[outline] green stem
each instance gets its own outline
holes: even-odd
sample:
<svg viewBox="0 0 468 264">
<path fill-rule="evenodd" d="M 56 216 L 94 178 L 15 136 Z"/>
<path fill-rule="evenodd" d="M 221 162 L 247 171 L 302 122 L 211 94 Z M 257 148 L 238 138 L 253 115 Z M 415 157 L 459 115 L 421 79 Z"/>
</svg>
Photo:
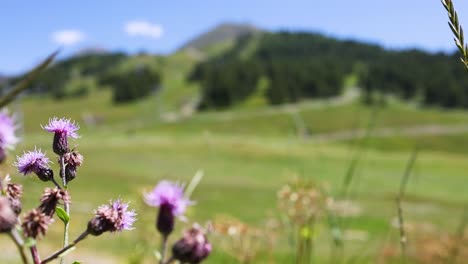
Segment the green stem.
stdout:
<svg viewBox="0 0 468 264">
<path fill-rule="evenodd" d="M 51 180 L 56 187 L 60 189 L 62 189 L 62 188 L 54 178 L 51 179 Z"/>
<path fill-rule="evenodd" d="M 165 264 L 164 260 L 166 257 L 167 240 L 167 237 L 169 236 L 163 235 L 161 249 L 161 261 L 158 263 L 163 264 Z"/>
<path fill-rule="evenodd" d="M 172 257 L 167 260 L 164 264 L 169 264 L 177 260 L 172 256 Z"/>
<path fill-rule="evenodd" d="M 57 251 L 50 256 L 43 260 L 40 264 L 45 264 L 59 257 L 60 257 L 60 255 L 72 248 L 76 246 L 79 242 L 83 240 L 88 236 L 88 232 L 86 231 L 85 231 L 76 239 L 70 244 Z M 63 258 L 62 259 L 63 261 Z"/>
<path fill-rule="evenodd" d="M 63 186 L 64 189 L 67 189 L 67 182 L 65 174 L 65 166 L 64 157 L 65 156 L 61 155 L 59 161 L 60 159 L 60 177 L 62 178 Z M 63 246 L 64 248 L 68 246 L 69 236 L 69 229 L 70 221 L 69 221 L 67 222 L 66 222 L 64 227 Z M 64 202 L 64 209 L 68 216 L 70 216 L 70 206 L 68 202 Z M 61 264 L 64 264 L 64 257 L 62 257 L 61 260 Z"/>
<path fill-rule="evenodd" d="M 17 247 L 18 250 L 20 254 L 22 260 L 24 264 L 29 264 L 29 262 L 28 258 L 27 258 L 24 250 L 23 241 L 15 229 L 13 229 L 9 234 L 9 235 Z"/>
<path fill-rule="evenodd" d="M 164 264 L 166 263 L 165 261 L 166 247 L 167 249 L 168 236 L 164 235 L 163 235 L 162 239 L 161 252 L 161 257 L 160 264 Z"/>
</svg>

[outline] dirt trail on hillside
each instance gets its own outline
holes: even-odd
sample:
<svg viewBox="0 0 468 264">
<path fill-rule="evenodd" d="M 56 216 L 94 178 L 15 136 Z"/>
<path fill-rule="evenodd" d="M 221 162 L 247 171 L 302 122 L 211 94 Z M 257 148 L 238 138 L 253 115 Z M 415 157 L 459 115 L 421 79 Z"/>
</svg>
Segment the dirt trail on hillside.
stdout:
<svg viewBox="0 0 468 264">
<path fill-rule="evenodd" d="M 381 138 L 399 136 L 418 136 L 441 135 L 446 135 L 468 133 L 468 125 L 442 125 L 434 124 L 432 125 L 427 125 L 408 127 L 397 127 L 393 128 L 389 127 L 385 128 L 377 128 L 373 130 L 371 134 L 371 138 Z M 319 142 L 324 142 L 343 141 L 355 139 L 362 138 L 366 136 L 366 129 L 359 129 L 357 130 L 349 130 L 329 133 L 317 134 L 313 134 L 308 137 L 310 139 Z"/>
<path fill-rule="evenodd" d="M 359 88 L 349 88 L 342 95 L 325 99 L 310 100 L 306 102 L 292 103 L 283 104 L 280 106 L 273 106 L 253 111 L 229 111 L 208 113 L 204 113 L 204 118 L 209 118 L 213 120 L 218 120 L 222 121 L 231 120 L 242 118 L 248 118 L 260 116 L 268 116 L 273 114 L 282 113 L 286 113 L 293 114 L 298 113 L 305 110 L 316 109 L 327 107 L 343 105 L 351 102 L 359 98 L 360 94 Z"/>
</svg>

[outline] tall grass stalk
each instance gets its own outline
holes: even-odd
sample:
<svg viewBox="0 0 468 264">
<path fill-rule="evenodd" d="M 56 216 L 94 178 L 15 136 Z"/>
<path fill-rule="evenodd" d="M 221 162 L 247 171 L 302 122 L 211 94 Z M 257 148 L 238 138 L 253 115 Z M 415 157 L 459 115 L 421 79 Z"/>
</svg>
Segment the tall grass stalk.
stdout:
<svg viewBox="0 0 468 264">
<path fill-rule="evenodd" d="M 353 152 L 350 163 L 345 173 L 342 184 L 340 194 L 339 192 L 338 198 L 344 201 L 349 198 L 348 197 L 350 186 L 355 176 L 358 165 L 364 155 L 369 143 L 369 140 L 373 132 L 377 121 L 380 108 L 377 104 L 373 108 L 366 126 L 365 134 L 355 146 Z M 344 243 L 342 237 L 343 232 L 346 228 L 344 219 L 340 218 L 329 212 L 328 215 L 328 223 L 332 231 L 333 245 L 330 256 L 330 261 L 333 263 L 341 263 L 344 256 Z"/>
<path fill-rule="evenodd" d="M 379 106 L 374 106 L 368 121 L 365 132 L 365 135 L 359 142 L 355 147 L 354 154 L 351 159 L 351 161 L 346 171 L 343 181 L 341 191 L 341 199 L 347 199 L 349 191 L 350 186 L 355 176 L 358 165 L 361 160 L 363 155 L 365 151 L 368 146 L 369 140 L 372 135 L 377 119 L 379 111 Z"/>
<path fill-rule="evenodd" d="M 59 52 L 59 49 L 49 56 L 43 61 L 28 73 L 24 79 L 20 81 L 20 82 L 7 92 L 7 94 L 0 98 L 0 108 L 4 107 L 14 100 L 21 92 L 28 88 L 34 79 L 41 73 L 52 63 Z"/>
<path fill-rule="evenodd" d="M 398 225 L 400 234 L 400 238 L 401 256 L 402 263 L 407 263 L 407 238 L 404 226 L 404 221 L 402 205 L 402 199 L 403 199 L 407 183 L 418 154 L 418 149 L 416 146 L 409 159 L 404 173 L 402 179 L 401 177 L 399 192 L 396 198 L 397 209 L 398 219 Z"/>
<path fill-rule="evenodd" d="M 460 60 L 464 65 L 468 71 L 468 46 L 466 43 L 465 45 L 463 29 L 459 22 L 458 15 L 456 11 L 452 0 L 441 0 L 442 3 L 447 12 L 449 20 L 448 24 L 454 36 L 454 42 L 461 54 Z"/>
</svg>

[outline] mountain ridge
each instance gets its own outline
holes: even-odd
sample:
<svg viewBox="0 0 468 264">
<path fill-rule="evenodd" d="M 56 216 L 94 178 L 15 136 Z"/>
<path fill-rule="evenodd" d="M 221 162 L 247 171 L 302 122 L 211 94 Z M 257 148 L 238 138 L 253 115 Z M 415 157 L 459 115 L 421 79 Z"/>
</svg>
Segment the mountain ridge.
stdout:
<svg viewBox="0 0 468 264">
<path fill-rule="evenodd" d="M 246 23 L 230 23 L 226 22 L 218 25 L 202 33 L 197 35 L 188 41 L 180 47 L 177 51 L 183 50 L 190 49 L 202 50 L 210 46 L 225 42 L 234 41 L 243 36 L 260 33 L 264 31 L 258 28 L 253 25 Z"/>
</svg>

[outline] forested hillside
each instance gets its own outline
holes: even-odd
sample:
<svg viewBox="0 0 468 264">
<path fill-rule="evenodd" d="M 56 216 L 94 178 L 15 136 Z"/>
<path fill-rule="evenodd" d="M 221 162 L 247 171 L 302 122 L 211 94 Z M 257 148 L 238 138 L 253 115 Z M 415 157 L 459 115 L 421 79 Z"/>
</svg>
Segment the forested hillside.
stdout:
<svg viewBox="0 0 468 264">
<path fill-rule="evenodd" d="M 202 108 L 224 108 L 242 102 L 252 96 L 264 96 L 271 105 L 297 101 L 305 99 L 335 96 L 341 93 L 346 77 L 352 75 L 357 77 L 359 86 L 363 91 L 365 102 L 369 103 L 382 100 L 383 95 L 394 95 L 407 100 L 414 99 L 426 105 L 439 105 L 445 107 L 468 107 L 468 78 L 455 55 L 433 54 L 418 50 L 404 50 L 400 51 L 388 50 L 378 46 L 355 41 L 339 40 L 317 34 L 302 32 L 279 32 L 245 37 L 239 40 L 233 49 L 197 65 L 189 77 L 190 81 L 198 81 L 202 86 Z"/>
<path fill-rule="evenodd" d="M 33 82 L 29 91 L 34 94 L 45 95 L 49 95 L 57 99 L 85 96 L 96 90 L 106 88 L 111 88 L 113 95 L 113 101 L 117 103 L 126 102 L 138 99 L 148 95 L 149 93 L 157 88 L 161 80 L 161 75 L 159 67 L 154 66 L 158 64 L 159 57 L 145 54 L 130 56 L 123 53 L 110 53 L 96 54 L 80 54 L 59 61 L 50 67 Z M 23 75 L 10 80 L 11 84 L 25 77 Z"/>
</svg>

